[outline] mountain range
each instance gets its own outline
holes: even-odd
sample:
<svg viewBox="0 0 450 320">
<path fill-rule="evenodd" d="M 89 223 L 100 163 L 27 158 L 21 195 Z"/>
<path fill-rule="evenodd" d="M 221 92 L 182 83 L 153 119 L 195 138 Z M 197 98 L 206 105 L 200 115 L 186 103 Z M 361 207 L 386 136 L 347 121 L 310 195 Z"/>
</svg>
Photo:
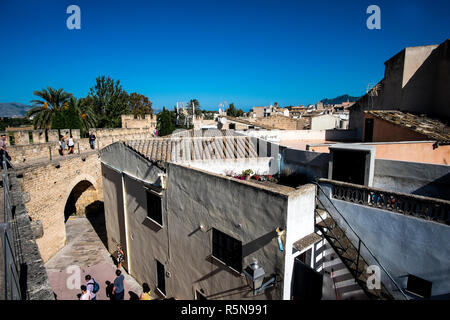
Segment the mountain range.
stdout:
<svg viewBox="0 0 450 320">
<path fill-rule="evenodd" d="M 355 102 L 361 97 L 356 97 L 350 96 L 347 94 L 330 99 L 326 98 L 321 100 L 321 101 L 324 105 L 329 104 L 341 104 L 341 103 L 349 101 L 350 102 Z"/>
<path fill-rule="evenodd" d="M 31 106 L 14 102 L 10 102 L 12 103 L 0 103 L 0 117 L 12 117 L 10 118 L 17 117 L 21 117 L 25 116 L 26 112 L 33 107 Z"/>
</svg>

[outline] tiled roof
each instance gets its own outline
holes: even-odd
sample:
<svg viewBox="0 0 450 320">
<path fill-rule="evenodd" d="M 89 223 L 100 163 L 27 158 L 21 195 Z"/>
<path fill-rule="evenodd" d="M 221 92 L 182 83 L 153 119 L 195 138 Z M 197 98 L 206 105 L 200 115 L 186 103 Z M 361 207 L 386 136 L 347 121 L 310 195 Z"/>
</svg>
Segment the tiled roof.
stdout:
<svg viewBox="0 0 450 320">
<path fill-rule="evenodd" d="M 154 138 L 146 140 L 136 140 L 126 141 L 125 144 L 133 150 L 161 167 L 165 167 L 165 162 L 180 162 L 198 160 L 238 159 L 239 158 L 258 158 L 256 145 L 257 139 L 244 136 L 214 136 L 212 137 L 182 137 L 160 138 Z"/>
<path fill-rule="evenodd" d="M 450 143 L 450 127 L 443 123 L 438 120 L 432 119 L 428 117 L 420 115 L 421 116 L 408 113 L 404 113 L 400 111 L 392 110 L 371 110 L 365 112 L 374 116 L 378 118 L 389 122 L 409 129 L 426 136 L 433 140 L 437 141 L 441 143 Z"/>
</svg>

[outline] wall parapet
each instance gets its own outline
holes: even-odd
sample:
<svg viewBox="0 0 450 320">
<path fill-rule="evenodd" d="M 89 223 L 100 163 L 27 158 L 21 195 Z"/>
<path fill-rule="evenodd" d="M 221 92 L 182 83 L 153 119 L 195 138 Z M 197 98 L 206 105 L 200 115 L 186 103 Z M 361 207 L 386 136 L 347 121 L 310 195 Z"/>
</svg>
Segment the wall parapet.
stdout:
<svg viewBox="0 0 450 320">
<path fill-rule="evenodd" d="M 329 184 L 332 186 L 331 191 L 331 196 L 335 199 L 386 210 L 394 212 L 440 223 L 450 225 L 450 201 L 434 198 L 403 193 L 387 191 L 381 189 L 326 179 L 319 179 L 319 183 Z"/>
<path fill-rule="evenodd" d="M 32 144 L 8 146 L 8 152 L 12 159 L 12 164 L 22 164 L 41 159 L 53 160 L 54 159 L 63 159 L 64 157 L 59 154 L 60 145 L 58 140 L 53 142 L 48 142 Z M 92 129 L 92 131 L 96 136 L 95 147 L 97 150 L 118 141 L 133 140 L 144 140 L 154 137 L 153 130 L 147 129 L 128 129 L 116 128 L 114 129 Z M 80 154 L 81 153 L 92 151 L 88 138 L 75 139 L 74 140 L 75 145 L 74 149 L 74 153 Z"/>
<path fill-rule="evenodd" d="M 14 217 L 13 221 L 11 222 L 13 231 L 13 241 L 17 256 L 17 262 L 19 265 L 19 278 L 22 295 L 22 300 L 55 300 L 54 292 L 49 283 L 44 263 L 37 245 L 31 219 L 28 215 L 24 202 L 23 193 L 15 171 L 11 171 L 9 180 L 11 183 L 11 192 L 12 204 L 15 208 Z"/>
</svg>

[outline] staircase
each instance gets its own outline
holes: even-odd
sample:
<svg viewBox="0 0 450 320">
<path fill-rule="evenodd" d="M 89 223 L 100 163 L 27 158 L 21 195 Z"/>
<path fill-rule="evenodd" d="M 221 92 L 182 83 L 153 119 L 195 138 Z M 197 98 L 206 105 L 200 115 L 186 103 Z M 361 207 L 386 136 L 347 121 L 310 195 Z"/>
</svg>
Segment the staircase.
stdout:
<svg viewBox="0 0 450 320">
<path fill-rule="evenodd" d="M 332 252 L 327 255 L 333 258 L 324 262 L 324 270 L 332 273 L 335 284 L 337 298 L 354 299 L 374 299 L 379 300 L 408 299 L 385 269 L 372 254 L 359 237 L 348 224 L 318 184 L 317 185 L 316 205 L 315 220 L 316 232 L 323 237 L 331 248 Z M 371 275 L 367 273 L 367 267 L 374 264 L 378 266 L 383 274 L 380 289 L 373 289 L 368 286 L 368 279 Z M 353 239 L 357 239 L 357 241 L 352 242 L 344 230 L 344 228 L 353 235 Z M 389 283 L 391 289 L 389 291 L 383 282 L 383 279 Z M 318 195 L 320 192 L 325 196 L 320 199 Z M 329 202 L 326 207 L 323 202 Z M 367 259 L 373 262 L 368 264 Z M 334 257 L 334 252 L 338 257 Z M 337 222 L 340 221 L 341 225 Z"/>
</svg>

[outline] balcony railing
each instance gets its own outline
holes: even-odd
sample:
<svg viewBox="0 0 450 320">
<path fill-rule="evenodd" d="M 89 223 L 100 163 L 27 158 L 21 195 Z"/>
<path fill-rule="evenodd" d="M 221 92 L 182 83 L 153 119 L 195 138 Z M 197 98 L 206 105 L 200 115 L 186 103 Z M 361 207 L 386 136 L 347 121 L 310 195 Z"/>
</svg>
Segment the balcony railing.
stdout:
<svg viewBox="0 0 450 320">
<path fill-rule="evenodd" d="M 320 183 L 327 183 L 332 186 L 331 191 L 332 198 L 357 204 L 394 212 L 440 223 L 450 225 L 450 201 L 409 194 L 388 191 L 380 189 L 326 179 L 320 179 Z"/>
</svg>

